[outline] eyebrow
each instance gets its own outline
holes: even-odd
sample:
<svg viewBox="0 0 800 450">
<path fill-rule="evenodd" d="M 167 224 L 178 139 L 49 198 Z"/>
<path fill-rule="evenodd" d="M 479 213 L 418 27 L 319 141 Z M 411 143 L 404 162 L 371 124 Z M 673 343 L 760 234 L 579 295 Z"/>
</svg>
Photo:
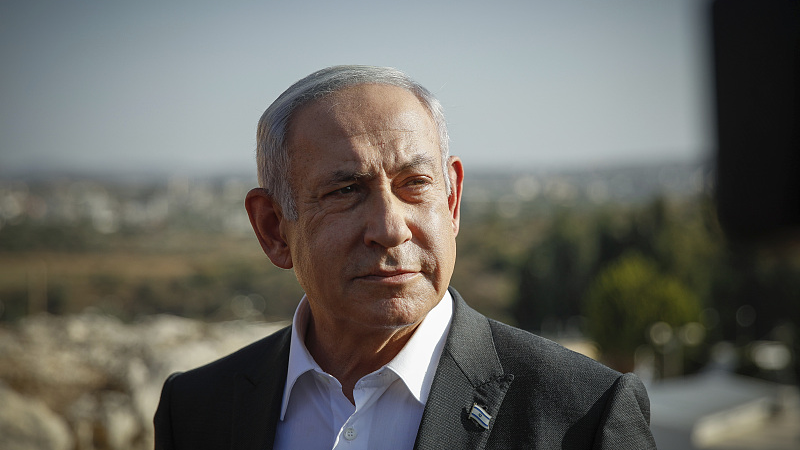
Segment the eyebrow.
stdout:
<svg viewBox="0 0 800 450">
<path fill-rule="evenodd" d="M 329 175 L 322 184 L 325 185 L 335 185 L 341 183 L 373 178 L 376 175 L 372 172 L 368 172 L 341 170 L 336 170 Z M 428 165 L 435 165 L 437 158 L 433 158 L 428 155 L 420 153 L 414 156 L 409 160 L 401 165 L 394 173 L 400 173 Z"/>
</svg>

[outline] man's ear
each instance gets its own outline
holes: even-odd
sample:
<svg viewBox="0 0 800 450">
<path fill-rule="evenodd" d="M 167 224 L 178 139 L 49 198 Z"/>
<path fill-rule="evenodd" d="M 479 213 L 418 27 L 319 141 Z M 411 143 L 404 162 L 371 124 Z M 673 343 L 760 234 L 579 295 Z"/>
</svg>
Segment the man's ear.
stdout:
<svg viewBox="0 0 800 450">
<path fill-rule="evenodd" d="M 245 206 L 252 226 L 263 250 L 275 266 L 285 269 L 291 269 L 293 265 L 289 248 L 281 229 L 281 223 L 286 220 L 283 216 L 279 205 L 264 188 L 254 188 L 248 192 L 245 201 Z"/>
<path fill-rule="evenodd" d="M 448 162 L 448 176 L 450 180 L 450 193 L 448 197 L 448 203 L 450 211 L 455 235 L 457 235 L 460 227 L 460 209 L 463 190 L 464 173 L 461 159 L 455 156 L 450 156 Z"/>
</svg>

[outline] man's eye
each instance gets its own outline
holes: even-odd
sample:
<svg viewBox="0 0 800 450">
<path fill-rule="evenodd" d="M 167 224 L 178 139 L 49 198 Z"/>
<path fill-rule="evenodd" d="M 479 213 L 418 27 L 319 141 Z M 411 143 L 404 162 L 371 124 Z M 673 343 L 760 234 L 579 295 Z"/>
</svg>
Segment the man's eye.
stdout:
<svg viewBox="0 0 800 450">
<path fill-rule="evenodd" d="M 417 189 L 425 187 L 429 185 L 429 180 L 428 180 L 424 178 L 418 178 L 410 180 L 405 185 L 409 187 Z"/>
<path fill-rule="evenodd" d="M 333 190 L 333 194 L 341 194 L 339 195 L 345 194 L 349 194 L 354 193 L 356 189 L 356 185 L 350 185 L 343 187 L 334 191 Z"/>
</svg>

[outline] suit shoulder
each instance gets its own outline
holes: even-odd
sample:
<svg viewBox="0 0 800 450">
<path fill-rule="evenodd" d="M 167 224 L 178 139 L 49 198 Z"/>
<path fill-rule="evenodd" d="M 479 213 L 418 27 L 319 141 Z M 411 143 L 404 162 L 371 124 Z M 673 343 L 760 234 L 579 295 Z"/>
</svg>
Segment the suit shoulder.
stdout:
<svg viewBox="0 0 800 450">
<path fill-rule="evenodd" d="M 655 448 L 648 426 L 650 413 L 646 391 L 640 380 L 633 374 L 623 375 L 590 358 L 565 348 L 557 343 L 533 334 L 489 319 L 498 358 L 505 373 L 514 375 L 486 448 L 563 448 L 578 449 L 601 448 Z"/>
<path fill-rule="evenodd" d="M 584 381 L 593 384 L 599 383 L 608 387 L 620 377 L 620 373 L 584 355 L 568 349 L 557 343 L 537 335 L 488 318 L 498 356 L 505 370 L 517 374 L 534 374 L 538 377 L 542 377 L 566 380 L 577 382 Z"/>
</svg>

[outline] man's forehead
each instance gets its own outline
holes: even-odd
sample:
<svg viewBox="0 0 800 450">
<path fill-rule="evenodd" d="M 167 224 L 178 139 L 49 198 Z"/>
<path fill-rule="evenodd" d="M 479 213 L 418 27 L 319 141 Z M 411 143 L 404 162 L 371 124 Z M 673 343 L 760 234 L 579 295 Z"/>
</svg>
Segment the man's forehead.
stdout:
<svg viewBox="0 0 800 450">
<path fill-rule="evenodd" d="M 412 149 L 407 149 L 393 150 L 380 154 L 376 153 L 374 157 L 364 157 L 360 155 L 352 158 L 343 158 L 330 161 L 331 164 L 326 167 L 326 173 L 351 173 L 355 174 L 362 173 L 366 175 L 374 174 L 375 170 L 382 170 L 391 173 L 397 173 L 411 169 L 420 169 L 424 167 L 428 167 L 435 169 L 439 164 L 440 160 L 438 156 L 422 149 Z"/>
<path fill-rule="evenodd" d="M 390 86 L 365 85 L 346 90 L 303 108 L 296 115 L 287 140 L 291 167 L 297 176 L 301 174 L 308 186 L 325 186 L 346 180 L 371 178 L 379 173 L 398 174 L 410 169 L 421 170 L 434 170 L 441 158 L 436 127 L 428 111 L 413 94 L 403 89 Z"/>
<path fill-rule="evenodd" d="M 348 159 L 348 153 L 361 153 L 356 159 L 363 161 L 365 155 L 356 149 L 371 149 L 384 155 L 374 155 L 386 162 L 388 152 L 415 153 L 423 148 L 433 146 L 438 150 L 438 130 L 428 111 L 411 92 L 398 87 L 385 85 L 360 85 L 347 88 L 304 106 L 296 111 L 290 124 L 287 142 L 292 164 L 314 163 L 307 160 L 312 152 L 317 157 L 332 157 Z"/>
<path fill-rule="evenodd" d="M 327 179 L 334 173 L 350 173 L 357 178 L 360 173 L 367 179 L 379 172 L 385 172 L 389 174 L 397 174 L 410 169 L 419 170 L 426 166 L 435 169 L 440 163 L 440 152 L 434 141 L 429 139 L 417 139 L 416 133 L 395 133 L 393 138 L 390 133 L 375 135 L 361 135 L 327 141 L 320 145 L 314 143 L 304 146 L 302 141 L 290 154 L 293 166 L 302 167 L 309 171 L 305 175 L 311 177 L 319 176 Z M 309 170 L 315 166 L 317 170 Z"/>
</svg>

